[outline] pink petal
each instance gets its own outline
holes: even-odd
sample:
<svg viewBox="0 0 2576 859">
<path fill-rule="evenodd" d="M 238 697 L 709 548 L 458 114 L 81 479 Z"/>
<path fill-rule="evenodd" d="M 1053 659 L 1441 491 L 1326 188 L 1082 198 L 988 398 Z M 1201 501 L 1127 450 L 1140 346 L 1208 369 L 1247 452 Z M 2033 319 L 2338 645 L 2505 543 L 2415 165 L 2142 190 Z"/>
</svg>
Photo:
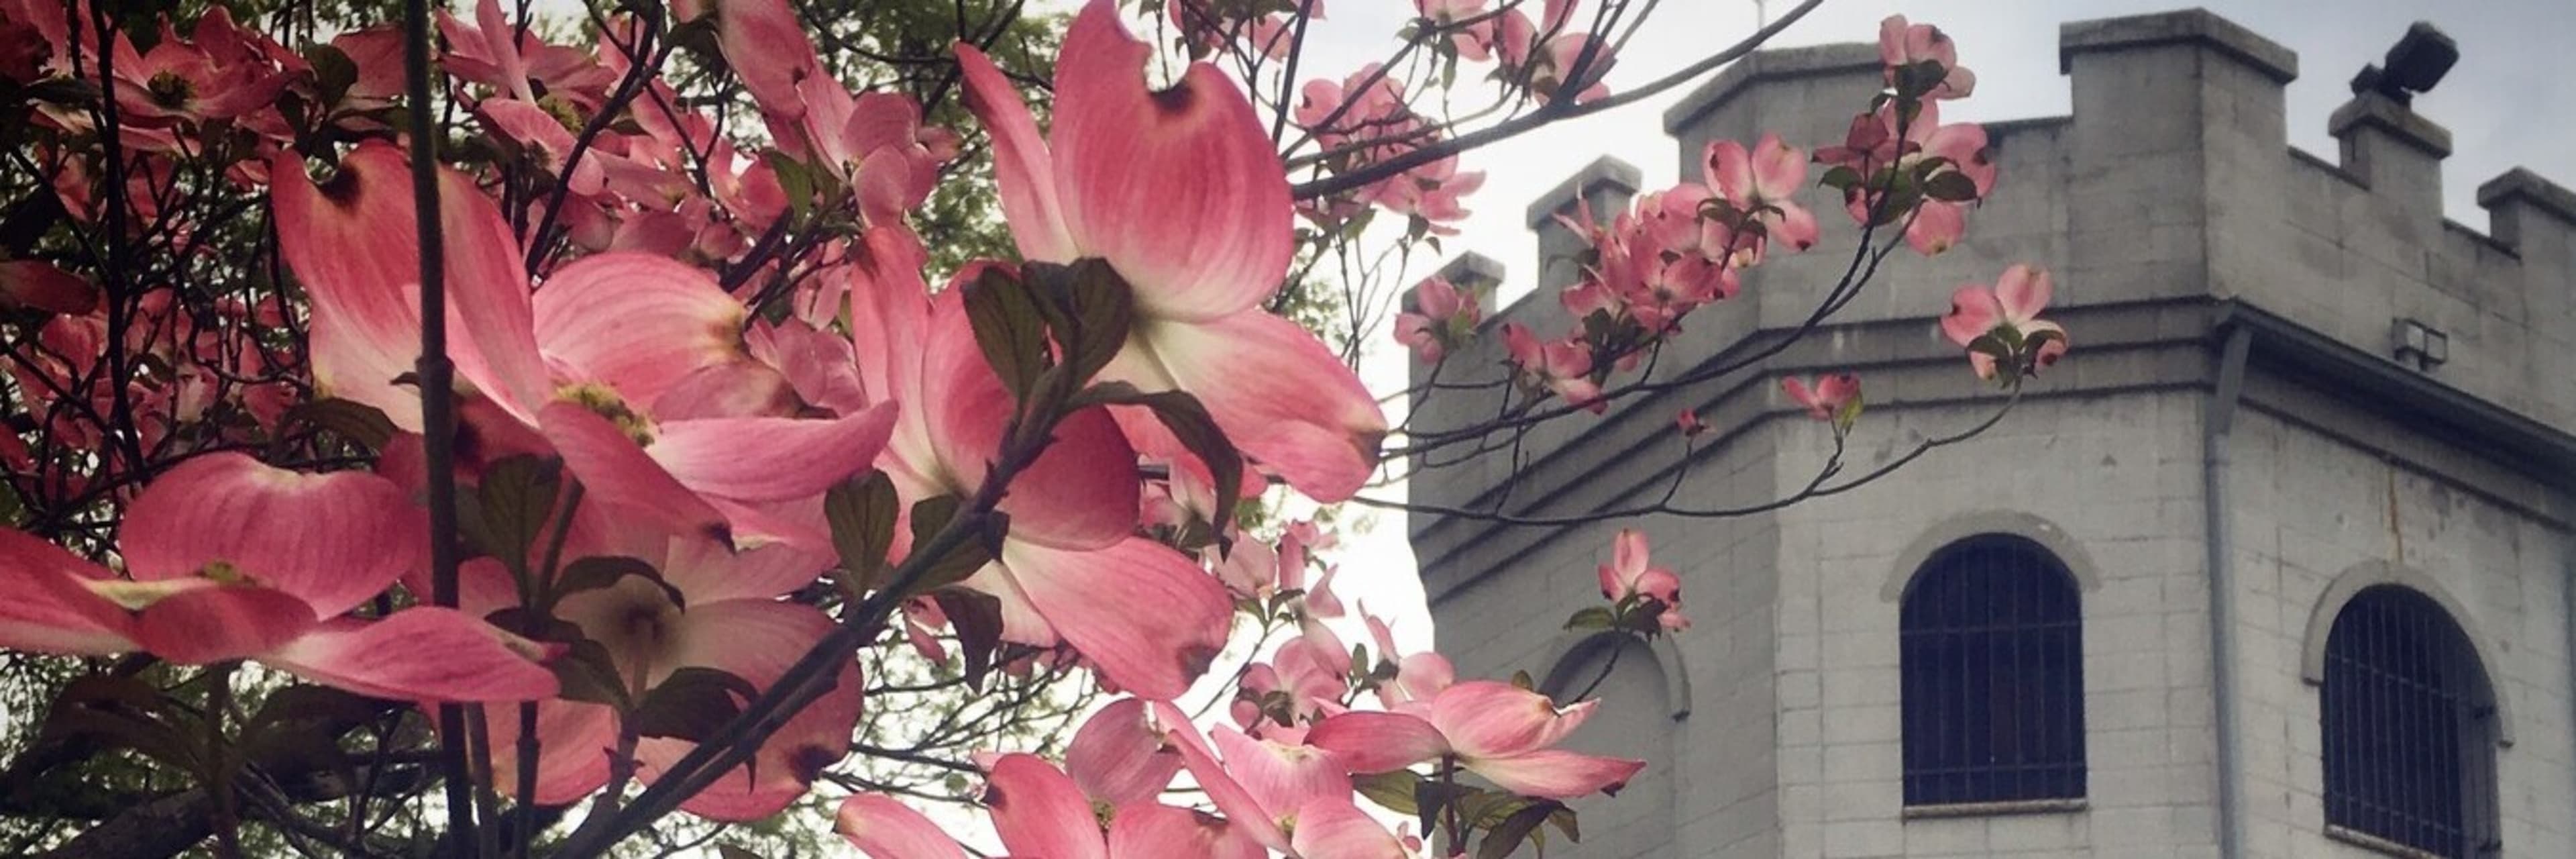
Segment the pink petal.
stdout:
<svg viewBox="0 0 2576 859">
<path fill-rule="evenodd" d="M 285 151 L 271 163 L 272 175 L 292 176 L 273 187 L 282 253 L 314 301 L 314 361 L 326 392 L 379 407 L 405 428 L 417 427 L 417 392 L 392 380 L 410 371 L 419 351 L 417 303 L 418 255 L 406 162 L 390 145 L 370 144 L 358 146 L 343 161 L 341 175 L 324 188 L 305 181 L 303 159 Z M 453 321 L 450 347 L 461 378 L 511 404 L 530 403 L 547 378 L 531 333 L 527 288 L 516 242 L 493 202 L 459 172 L 440 170 L 441 222 L 447 251 L 446 284 Z"/>
<path fill-rule="evenodd" d="M 1068 263 L 1081 254 L 1067 228 L 1050 149 L 1041 137 L 1033 117 L 1009 80 L 980 50 L 960 42 L 956 47 L 964 82 L 964 102 L 986 128 L 991 138 L 996 182 L 1005 216 L 1023 260 Z"/>
<path fill-rule="evenodd" d="M 522 266 L 523 250 L 495 202 L 463 174 L 443 167 L 439 172 L 440 212 L 447 261 L 444 273 L 451 353 L 459 376 L 526 420 L 549 386 L 551 377 L 536 345 L 528 279 Z"/>
<path fill-rule="evenodd" d="M 1001 509 L 1011 517 L 1012 536 L 1060 548 L 1093 549 L 1110 545 L 1132 534 L 1137 521 L 1138 497 L 1137 456 L 1110 413 L 1092 407 L 1061 420 L 1048 450 L 1013 480 Z M 966 495 L 977 490 L 986 478 L 991 461 L 998 459 L 1015 405 L 1012 398 L 975 344 L 960 293 L 951 289 L 936 306 L 921 369 L 925 431 L 942 469 L 955 480 L 951 491 Z"/>
<path fill-rule="evenodd" d="M 2017 326 L 2023 326 L 2035 319 L 2051 300 L 2053 293 L 2052 279 L 2047 271 L 2024 264 L 2016 264 L 2006 269 L 1995 286 L 1994 293 L 2007 321 Z"/>
<path fill-rule="evenodd" d="M 226 452 L 193 457 L 162 475 L 129 507 L 119 543 L 130 573 L 140 582 L 194 576 L 214 563 L 226 564 L 251 581 L 295 597 L 322 619 L 342 614 L 382 592 L 406 572 L 425 565 L 426 524 L 405 493 L 390 480 L 363 471 L 307 474 L 267 466 L 245 455 Z"/>
<path fill-rule="evenodd" d="M 1740 143 L 1733 140 L 1720 139 L 1711 141 L 1706 147 L 1702 164 L 1704 182 L 1712 189 L 1722 194 L 1730 201 L 1741 204 L 1751 198 L 1755 186 L 1751 157 Z"/>
<path fill-rule="evenodd" d="M 169 661 L 185 664 L 204 664 L 258 655 L 293 640 L 319 624 L 311 608 L 292 595 L 262 587 L 238 586 L 196 587 L 160 598 L 138 614 L 134 637 L 143 648 Z"/>
<path fill-rule="evenodd" d="M 672 536 L 662 571 L 664 581 L 680 591 L 692 605 L 738 600 L 768 600 L 783 596 L 813 582 L 822 571 L 834 565 L 832 556 L 795 545 L 775 543 L 737 551 L 713 540 L 690 536 Z"/>
<path fill-rule="evenodd" d="M 1276 291 L 1292 254 L 1291 207 L 1284 171 L 1260 117 L 1237 87 L 1212 65 L 1193 62 L 1174 89 L 1151 93 L 1144 77 L 1152 47 L 1126 34 L 1113 2 L 1092 2 L 1080 13 L 1068 32 L 1057 70 L 1057 106 L 1052 141 L 1066 226 L 1084 254 L 1103 257 L 1132 284 L 1140 312 L 1158 318 L 1207 321 L 1252 308 Z"/>
<path fill-rule="evenodd" d="M 49 263 L 37 260 L 0 261 L 0 308 L 25 307 L 66 315 L 84 315 L 96 307 L 99 291 L 97 287 Z"/>
<path fill-rule="evenodd" d="M 1212 804 L 1234 822 L 1243 825 L 1243 835 L 1259 846 L 1284 851 L 1290 843 L 1280 825 L 1285 809 L 1274 812 L 1253 796 L 1226 767 L 1219 764 L 1212 750 L 1198 735 L 1186 716 L 1167 703 L 1157 703 L 1156 707 L 1174 741 L 1172 745 Z"/>
<path fill-rule="evenodd" d="M 1309 744 L 1331 751 L 1354 774 L 1388 772 L 1439 757 L 1449 752 L 1448 743 L 1431 723 L 1415 716 L 1391 712 L 1353 711 L 1330 716 L 1318 723 L 1305 739 Z"/>
<path fill-rule="evenodd" d="M 0 647 L 50 653 L 97 655 L 132 650 L 139 646 L 133 639 L 133 621 L 125 612 L 81 583 L 112 578 L 105 569 L 79 558 L 53 544 L 12 529 L 0 528 Z"/>
<path fill-rule="evenodd" d="M 1108 833 L 1108 855 L 1121 859 L 1258 859 L 1267 855 L 1260 845 L 1244 835 L 1238 821 L 1227 821 L 1193 810 L 1151 803 L 1119 807 Z"/>
<path fill-rule="evenodd" d="M 1964 347 L 1992 331 L 2003 320 L 2002 309 L 1994 292 L 1986 287 L 1969 283 L 1954 291 L 1949 312 L 1939 320 L 1943 332 L 1954 344 Z"/>
<path fill-rule="evenodd" d="M 813 45 L 785 0 L 708 0 L 717 17 L 718 48 L 765 113 L 790 119 L 802 114 L 803 103 L 796 93 L 797 81 L 821 73 Z"/>
<path fill-rule="evenodd" d="M 1003 754 L 987 768 L 989 772 L 984 800 L 1003 846 L 1010 854 L 1053 859 L 1108 859 L 1109 855 L 1090 805 L 1070 779 L 1047 762 L 1030 754 Z"/>
<path fill-rule="evenodd" d="M 1904 235 L 1912 248 L 1927 256 L 1938 255 L 1956 244 L 1965 232 L 1964 209 L 1956 204 L 1937 201 L 1925 201 L 1918 209 Z"/>
<path fill-rule="evenodd" d="M 576 260 L 548 278 L 533 300 L 535 336 L 547 358 L 580 380 L 604 382 L 631 403 L 648 406 L 688 376 L 706 369 L 749 361 L 740 332 L 747 310 L 701 269 L 645 254 L 610 252 Z"/>
<path fill-rule="evenodd" d="M 1166 788 L 1183 763 L 1177 752 L 1164 748 L 1164 737 L 1147 719 L 1147 701 L 1131 697 L 1112 702 L 1089 717 L 1074 735 L 1065 752 L 1066 770 L 1087 797 L 1116 806 L 1151 800 Z"/>
<path fill-rule="evenodd" d="M 260 660 L 315 682 L 364 695 L 417 701 L 506 702 L 545 699 L 558 693 L 553 673 L 530 659 L 535 648 L 530 643 L 450 609 L 416 606 L 374 623 L 347 618 L 324 626 L 260 656 Z"/>
<path fill-rule="evenodd" d="M 1805 154 L 1785 144 L 1776 133 L 1766 132 L 1753 151 L 1750 165 L 1754 187 L 1765 202 L 1778 203 L 1790 199 L 1802 189 L 1809 161 Z"/>
<path fill-rule="evenodd" d="M 706 366 L 680 379 L 648 403 L 650 413 L 665 421 L 697 419 L 795 415 L 805 403 L 791 380 L 778 369 L 750 359 Z M 828 408 L 833 404 L 815 401 L 811 404 Z"/>
<path fill-rule="evenodd" d="M 1589 756 L 1557 749 L 1542 749 L 1500 757 L 1468 758 L 1467 768 L 1508 791 L 1527 796 L 1556 799 L 1570 799 L 1596 792 L 1614 792 L 1645 767 L 1645 761 Z"/>
<path fill-rule="evenodd" d="M 1614 562 L 1623 582 L 1633 585 L 1634 580 L 1645 571 L 1651 562 L 1651 552 L 1648 536 L 1642 531 L 1628 527 L 1618 532 L 1614 539 Z"/>
<path fill-rule="evenodd" d="M 1293 845 L 1296 854 L 1303 859 L 1406 859 L 1409 855 L 1398 840 L 1379 823 L 1346 797 L 1311 803 L 1298 810 Z"/>
<path fill-rule="evenodd" d="M 1274 740 L 1255 739 L 1229 727 L 1219 726 L 1210 733 L 1216 746 L 1222 751 L 1228 772 L 1276 819 L 1318 800 L 1350 797 L 1352 788 L 1347 769 L 1331 751 L 1314 746 L 1282 743 Z"/>
<path fill-rule="evenodd" d="M 1005 541 L 1002 561 L 1014 581 L 1057 634 L 1097 665 L 1105 678 L 1140 697 L 1167 701 L 1183 694 L 1225 644 L 1234 607 L 1221 584 L 1179 552 L 1142 538 L 1130 538 L 1102 550 L 1068 551 L 1015 539 Z"/>
<path fill-rule="evenodd" d="M 1203 324 L 1139 323 L 1139 335 L 1109 371 L 1150 390 L 1168 385 L 1195 395 L 1235 446 L 1315 500 L 1329 503 L 1347 499 L 1366 483 L 1375 468 L 1379 443 L 1388 425 L 1374 398 L 1342 361 L 1310 332 L 1290 320 L 1252 310 Z"/>
<path fill-rule="evenodd" d="M 845 799 L 836 814 L 835 831 L 872 859 L 964 859 L 965 855 L 958 844 L 920 812 L 890 797 L 877 794 L 859 794 Z"/>
<path fill-rule="evenodd" d="M 1462 756 L 1491 756 L 1509 754 L 1553 745 L 1588 715 L 1590 702 L 1560 712 L 1551 700 L 1537 692 L 1499 681 L 1478 680 L 1460 683 L 1447 689 L 1432 702 L 1430 721 Z"/>
<path fill-rule="evenodd" d="M 419 400 L 416 389 L 394 383 L 395 378 L 411 371 L 419 350 L 417 306 L 407 298 L 405 285 L 418 282 L 417 241 L 406 162 L 391 144 L 371 141 L 357 146 L 342 159 L 339 176 L 320 188 L 306 177 L 304 159 L 292 151 L 282 151 L 271 161 L 272 194 L 280 251 L 311 302 L 310 347 L 314 375 L 322 394 L 361 402 L 382 409 L 400 428 L 419 429 Z"/>
<path fill-rule="evenodd" d="M 618 739 L 614 712 L 609 706 L 559 699 L 537 701 L 538 770 L 534 802 L 546 805 L 569 805 L 603 788 L 610 775 L 610 759 Z M 487 714 L 487 729 L 497 786 L 505 796 L 513 793 L 517 782 L 518 713 L 516 707 L 492 708 Z"/>
<path fill-rule="evenodd" d="M 844 665 L 831 690 L 796 715 L 764 742 L 756 757 L 681 804 L 683 810 L 716 821 L 746 821 L 772 816 L 803 795 L 821 770 L 846 758 L 861 706 L 861 678 L 855 661 Z M 764 691 L 830 632 L 833 622 L 817 608 L 782 602 L 739 600 L 690 605 L 673 632 L 676 639 L 672 658 L 677 666 L 709 667 L 729 672 Z M 646 739 L 638 745 L 639 771 L 649 780 L 695 747 L 684 739 Z"/>
<path fill-rule="evenodd" d="M 546 405 L 540 412 L 541 427 L 573 475 L 578 478 L 593 499 L 644 519 L 669 532 L 718 536 L 728 534 L 727 517 L 680 482 L 606 418 L 574 403 L 559 402 Z"/>
<path fill-rule="evenodd" d="M 815 496 L 850 476 L 866 470 L 888 442 L 896 415 L 894 404 L 885 404 L 834 420 L 755 417 L 671 421 L 661 424 L 646 453 L 681 484 L 706 495 L 744 501 L 775 501 Z"/>
</svg>

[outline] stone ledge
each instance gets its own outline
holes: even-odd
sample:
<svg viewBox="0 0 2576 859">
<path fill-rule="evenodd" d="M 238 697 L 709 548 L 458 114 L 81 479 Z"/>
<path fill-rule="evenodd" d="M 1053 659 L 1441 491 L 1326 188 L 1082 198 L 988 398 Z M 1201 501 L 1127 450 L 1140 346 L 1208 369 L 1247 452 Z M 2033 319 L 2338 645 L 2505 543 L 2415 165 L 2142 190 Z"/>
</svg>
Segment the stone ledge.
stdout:
<svg viewBox="0 0 2576 859">
<path fill-rule="evenodd" d="M 1663 128 L 1669 134 L 1678 134 L 1703 115 L 1714 110 L 1755 82 L 1860 71 L 1877 72 L 1883 63 L 1874 43 L 1838 43 L 1815 46 L 1758 51 L 1731 65 L 1668 109 L 1663 116 Z"/>
<path fill-rule="evenodd" d="M 1609 184 L 1632 194 L 1641 188 L 1642 178 L 1639 168 L 1615 157 L 1604 156 L 1595 160 L 1533 201 L 1527 208 L 1527 227 L 1536 228 L 1550 222 L 1551 217 L 1567 205 L 1587 196 L 1596 188 Z"/>
<path fill-rule="evenodd" d="M 2060 26 L 2060 73 L 2070 72 L 2072 59 L 2076 54 L 2172 44 L 2201 43 L 2240 61 L 2279 83 L 2286 84 L 2298 76 L 2297 53 L 2202 8 L 2165 13 L 2070 22 Z"/>
<path fill-rule="evenodd" d="M 2475 195 L 2478 205 L 2491 210 L 2518 200 L 2523 201 L 2571 225 L 2576 225 L 2576 193 L 2525 168 L 2516 167 L 2479 186 Z"/>
<path fill-rule="evenodd" d="M 1467 250 L 1444 264 L 1434 275 L 1463 288 L 1471 281 L 1478 281 L 1499 284 L 1506 280 L 1507 268 L 1503 263 L 1483 254 Z"/>
<path fill-rule="evenodd" d="M 2369 92 L 2356 96 L 2335 110 L 2328 122 L 2329 135 L 2344 140 L 2364 126 L 2380 128 L 2398 140 L 2439 158 L 2448 156 L 2452 150 L 2450 133 L 2439 125 L 2382 94 Z"/>
</svg>

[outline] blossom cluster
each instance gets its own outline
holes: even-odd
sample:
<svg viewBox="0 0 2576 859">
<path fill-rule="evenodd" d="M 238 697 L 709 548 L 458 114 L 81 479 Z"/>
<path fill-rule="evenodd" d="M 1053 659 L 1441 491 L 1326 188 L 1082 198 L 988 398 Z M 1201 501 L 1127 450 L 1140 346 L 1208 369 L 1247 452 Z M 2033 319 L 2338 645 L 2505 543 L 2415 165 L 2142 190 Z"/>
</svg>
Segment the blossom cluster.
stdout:
<svg viewBox="0 0 2576 859">
<path fill-rule="evenodd" d="M 1819 220 L 1801 200 L 1812 165 L 1823 168 L 1818 184 L 1837 192 L 1856 227 L 1891 230 L 1923 256 L 1939 255 L 1963 240 L 1969 211 L 1992 194 L 1999 174 L 1979 124 L 1940 122 L 1941 103 L 1972 95 L 1976 76 L 1957 61 L 1955 44 L 1936 27 L 1894 16 L 1883 22 L 1879 44 L 1887 85 L 1868 110 L 1853 117 L 1845 140 L 1807 152 L 1766 133 L 1749 146 L 1736 140 L 1716 139 L 1705 146 L 1701 177 L 1637 196 L 1625 210 L 1597 219 L 1587 203 L 1558 219 L 1585 242 L 1579 281 L 1556 296 L 1574 322 L 1571 331 L 1549 340 L 1518 321 L 1501 325 L 1505 359 L 1514 378 L 1534 397 L 1554 397 L 1570 408 L 1605 412 L 1620 374 L 1633 371 L 1696 310 L 1737 297 L 1745 274 L 1776 254 L 1806 252 L 1820 240 Z M 2036 317 L 2049 301 L 2049 276 L 2029 266 L 2014 266 L 1996 286 L 1963 285 L 1939 323 L 1943 333 L 1967 351 L 1978 376 L 2013 384 L 2054 362 L 2068 348 L 2064 329 Z M 1472 338 L 1484 316 L 1472 297 L 1436 277 L 1414 287 L 1413 310 L 1400 317 L 1393 335 L 1422 361 L 1434 364 Z M 1859 380 L 1847 374 L 1830 374 L 1816 383 L 1784 378 L 1782 388 L 1793 403 L 1846 432 L 1857 412 Z M 1697 415 L 1685 411 L 1681 428 L 1696 435 Z"/>
</svg>

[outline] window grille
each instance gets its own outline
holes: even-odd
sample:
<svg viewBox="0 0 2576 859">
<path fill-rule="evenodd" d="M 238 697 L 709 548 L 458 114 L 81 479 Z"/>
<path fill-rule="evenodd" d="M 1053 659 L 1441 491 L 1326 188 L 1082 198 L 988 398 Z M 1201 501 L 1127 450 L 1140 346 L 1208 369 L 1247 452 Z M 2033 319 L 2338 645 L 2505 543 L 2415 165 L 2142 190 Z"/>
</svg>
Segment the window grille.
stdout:
<svg viewBox="0 0 2576 859">
<path fill-rule="evenodd" d="M 2021 537 L 1987 535 L 1955 543 L 1936 554 L 1912 580 L 1900 610 L 1904 797 L 1909 807 L 2079 799 L 2086 791 L 2081 614 L 2077 585 L 2059 560 L 2035 543 Z"/>
<path fill-rule="evenodd" d="M 2440 606 L 2417 591 L 2383 584 L 2360 591 L 2341 609 L 2329 633 L 2321 705 L 2326 817 L 2330 826 L 2436 856 L 2469 859 L 2496 855 L 2500 850 L 2495 823 L 2494 769 L 2495 713 L 2475 652 L 2464 634 Z"/>
</svg>

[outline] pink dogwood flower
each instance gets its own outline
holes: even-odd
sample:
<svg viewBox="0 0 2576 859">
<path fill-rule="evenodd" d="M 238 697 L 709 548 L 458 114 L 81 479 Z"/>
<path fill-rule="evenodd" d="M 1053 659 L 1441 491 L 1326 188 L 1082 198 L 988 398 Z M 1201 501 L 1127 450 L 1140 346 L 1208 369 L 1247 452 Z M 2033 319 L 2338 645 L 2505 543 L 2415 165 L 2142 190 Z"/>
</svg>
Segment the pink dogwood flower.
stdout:
<svg viewBox="0 0 2576 859">
<path fill-rule="evenodd" d="M 2006 269 L 1994 287 L 1967 283 L 1953 293 L 1951 310 L 1940 319 L 1941 330 L 1954 343 L 1968 348 L 1972 367 L 1980 378 L 1994 379 L 2006 360 L 2012 362 L 2016 375 L 2034 375 L 2059 360 L 2070 347 L 2065 330 L 2056 323 L 2036 318 L 2053 297 L 2053 282 L 2047 271 L 2018 263 Z"/>
<path fill-rule="evenodd" d="M 540 648 L 453 609 L 415 606 L 372 621 L 347 616 L 426 561 L 425 520 L 393 482 L 364 472 L 305 474 L 267 466 L 239 453 L 214 453 L 188 460 L 154 480 L 127 508 L 119 540 L 125 577 L 20 531 L 0 530 L 0 647 L 87 656 L 144 650 L 171 662 L 198 665 L 248 658 L 324 685 L 372 696 L 423 701 L 526 701 L 555 695 L 554 675 L 533 661 Z"/>
<path fill-rule="evenodd" d="M 1506 683 L 1480 680 L 1453 684 L 1429 700 L 1397 712 L 1353 711 L 1330 716 L 1317 724 L 1305 741 L 1330 752 L 1353 774 L 1386 772 L 1445 758 L 1511 792 L 1534 797 L 1569 799 L 1596 792 L 1613 793 L 1646 766 L 1644 761 L 1591 756 L 1553 748 L 1590 716 L 1597 700 L 1559 708 L 1544 695 Z"/>
<path fill-rule="evenodd" d="M 1632 597 L 1652 598 L 1663 607 L 1657 619 L 1666 630 L 1677 631 L 1688 628 L 1689 620 L 1681 611 L 1680 580 L 1672 570 L 1652 563 L 1648 537 L 1640 530 L 1623 528 L 1614 538 L 1614 563 L 1598 566 L 1599 586 L 1604 597 L 1615 602 L 1623 602 Z"/>
<path fill-rule="evenodd" d="M 1782 389 L 1793 402 L 1805 408 L 1813 419 L 1824 421 L 1834 421 L 1848 402 L 1860 396 L 1860 383 L 1856 376 L 1849 374 L 1828 374 L 1817 378 L 1812 387 L 1805 381 L 1795 377 L 1784 377 L 1781 381 Z"/>
<path fill-rule="evenodd" d="M 1421 282 L 1414 290 L 1415 309 L 1399 313 L 1395 326 L 1397 341 L 1410 347 L 1418 358 L 1427 364 L 1439 361 L 1448 348 L 1462 341 L 1481 320 L 1481 311 L 1473 294 L 1461 291 L 1444 279 L 1433 276 Z"/>
<path fill-rule="evenodd" d="M 1806 154 L 1783 143 L 1776 134 L 1766 133 L 1750 152 L 1734 140 L 1714 140 L 1708 145 L 1703 160 L 1704 182 L 1753 222 L 1762 225 L 1764 238 L 1785 243 L 1792 252 L 1803 251 L 1816 244 L 1820 230 L 1812 213 L 1795 201 L 1795 195 L 1804 187 L 1808 161 Z"/>
<path fill-rule="evenodd" d="M 1882 21 L 1879 38 L 1881 60 L 1887 67 L 1887 80 L 1892 85 L 1896 83 L 1897 68 L 1927 62 L 1937 62 L 1945 72 L 1945 76 L 1922 95 L 1927 100 L 1964 98 L 1972 94 L 1976 79 L 1972 72 L 1958 65 L 1955 44 L 1939 27 L 1927 24 L 1912 24 L 1904 15 L 1892 15 Z"/>
<path fill-rule="evenodd" d="M 1516 323 L 1507 323 L 1502 331 L 1511 362 L 1534 384 L 1552 390 L 1569 404 L 1600 414 L 1608 407 L 1598 383 L 1591 378 L 1593 367 L 1590 349 L 1579 341 L 1557 341 L 1541 344 L 1527 328 Z"/>
<path fill-rule="evenodd" d="M 1846 189 L 1846 206 L 1856 223 L 1868 224 L 1874 214 L 1900 217 L 1904 212 L 1875 212 L 1885 195 L 1865 192 L 1886 187 L 1881 170 L 1912 170 L 1933 157 L 1944 160 L 1919 177 L 1926 185 L 1954 172 L 1968 181 L 1967 199 L 1921 198 L 1904 233 L 1909 245 L 1924 255 L 1936 255 L 1954 245 L 1964 235 L 1966 209 L 1989 196 L 2000 171 L 1988 150 L 1988 137 L 1982 126 L 1974 123 L 1939 124 L 1939 102 L 1925 101 L 1900 135 L 1894 103 L 1854 119 L 1844 146 L 1820 148 L 1815 157 L 1819 162 L 1856 169 L 1867 179 Z"/>
<path fill-rule="evenodd" d="M 655 569 L 659 578 L 631 575 L 561 596 L 552 613 L 601 645 L 614 676 L 633 685 L 628 694 L 638 700 L 682 669 L 717 669 L 764 690 L 830 631 L 833 621 L 819 609 L 780 599 L 812 582 L 831 563 L 830 556 L 781 542 L 737 552 L 703 535 L 667 532 L 607 508 L 583 505 L 565 542 L 564 557 L 631 558 Z M 770 817 L 804 794 L 820 767 L 845 757 L 861 705 L 861 678 L 855 662 L 843 666 L 830 692 L 794 715 L 764 743 L 754 759 L 683 802 L 682 809 L 709 819 L 739 821 Z M 621 717 L 611 706 L 583 701 L 551 700 L 539 704 L 537 803 L 566 804 L 598 790 L 607 782 Z M 460 607 L 473 614 L 515 608 L 520 602 L 505 566 L 485 557 L 466 564 Z M 635 749 L 638 776 L 647 783 L 694 748 L 696 743 L 674 737 L 644 737 Z M 516 772 L 517 720 L 493 719 L 488 726 L 495 772 Z"/>
<path fill-rule="evenodd" d="M 996 560 L 961 584 L 1001 602 L 1004 640 L 1048 648 L 1066 642 L 1091 660 L 1112 683 L 1150 698 L 1180 696 L 1224 643 L 1233 607 L 1223 585 L 1178 551 L 1135 534 L 1140 509 L 1137 453 L 1105 407 L 1077 411 L 1058 424 L 1053 442 L 1014 482 L 998 507 L 1010 520 Z M 854 280 L 849 303 L 862 387 L 916 407 L 903 410 L 879 464 L 907 501 L 976 494 L 999 456 L 1015 402 L 976 344 L 959 286 L 931 298 L 918 270 L 924 260 L 898 242 L 892 230 L 871 230 L 871 260 Z M 988 263 L 960 274 L 968 282 Z"/>
<path fill-rule="evenodd" d="M 1261 310 L 1286 273 L 1294 242 L 1287 182 L 1263 123 L 1241 91 L 1213 66 L 1193 62 L 1172 90 L 1149 92 L 1143 73 L 1153 48 L 1126 33 L 1110 0 L 1094 0 L 1072 22 L 1057 71 L 1055 125 L 1045 139 L 1007 79 L 978 49 L 959 44 L 969 106 L 991 132 L 1002 207 L 1023 259 L 1064 263 L 1083 257 L 1101 257 L 1131 285 L 1136 315 L 1128 344 L 1103 374 L 1150 391 L 1183 390 L 1198 398 L 1228 437 L 1242 450 L 1318 501 L 1340 501 L 1355 493 L 1372 472 L 1386 423 L 1373 397 L 1336 355 L 1303 326 Z"/>
</svg>

